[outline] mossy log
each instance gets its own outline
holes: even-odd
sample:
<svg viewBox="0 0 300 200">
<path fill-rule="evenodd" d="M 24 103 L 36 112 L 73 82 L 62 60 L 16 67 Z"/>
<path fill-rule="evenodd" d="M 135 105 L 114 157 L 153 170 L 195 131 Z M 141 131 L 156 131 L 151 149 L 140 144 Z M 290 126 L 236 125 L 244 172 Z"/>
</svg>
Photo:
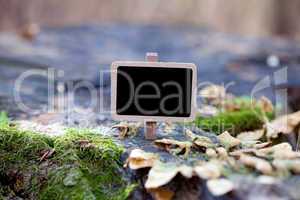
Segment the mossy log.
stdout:
<svg viewBox="0 0 300 200">
<path fill-rule="evenodd" d="M 109 199 L 126 199 L 134 186 L 129 184 L 124 178 L 120 172 L 121 164 L 120 159 L 123 149 L 115 144 L 111 139 L 86 130 L 69 130 L 66 135 L 55 137 L 50 137 L 38 133 L 34 133 L 26 131 L 21 131 L 4 122 L 0 124 L 0 199 L 22 198 L 23 199 Z"/>
<path fill-rule="evenodd" d="M 198 116 L 194 122 L 196 126 L 206 131 L 218 134 L 220 134 L 226 131 L 230 132 L 232 135 L 236 135 L 241 132 L 254 130 L 262 128 L 264 124 L 266 119 L 272 119 L 275 115 L 272 113 L 264 113 L 258 109 L 243 109 L 243 110 L 231 112 L 223 112 L 213 117 L 206 118 Z"/>
</svg>

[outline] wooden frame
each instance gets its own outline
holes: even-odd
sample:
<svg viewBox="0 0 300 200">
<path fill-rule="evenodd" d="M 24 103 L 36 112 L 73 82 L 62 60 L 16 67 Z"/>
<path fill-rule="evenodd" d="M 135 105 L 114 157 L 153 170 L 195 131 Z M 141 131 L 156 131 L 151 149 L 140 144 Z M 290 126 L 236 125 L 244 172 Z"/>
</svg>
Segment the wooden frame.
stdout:
<svg viewBox="0 0 300 200">
<path fill-rule="evenodd" d="M 196 103 L 197 89 L 197 67 L 192 63 L 187 63 L 165 62 L 158 62 L 126 61 L 117 61 L 112 63 L 111 68 L 111 112 L 113 119 L 117 120 L 134 121 L 166 121 L 170 122 L 179 121 L 191 121 L 195 118 L 196 114 L 197 107 Z M 192 69 L 192 84 L 191 109 L 191 113 L 189 117 L 178 117 L 152 116 L 148 116 L 140 115 L 142 116 L 130 115 L 121 115 L 117 114 L 116 109 L 116 101 L 117 95 L 116 97 L 117 85 L 117 71 L 119 66 L 138 67 L 153 67 L 176 68 L 185 68 Z"/>
</svg>

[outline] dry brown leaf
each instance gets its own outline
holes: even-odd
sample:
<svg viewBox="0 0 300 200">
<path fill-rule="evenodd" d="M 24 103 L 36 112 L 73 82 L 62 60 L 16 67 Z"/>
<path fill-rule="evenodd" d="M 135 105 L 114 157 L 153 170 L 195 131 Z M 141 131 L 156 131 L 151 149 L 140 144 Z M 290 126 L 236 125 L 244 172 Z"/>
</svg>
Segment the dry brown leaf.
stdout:
<svg viewBox="0 0 300 200">
<path fill-rule="evenodd" d="M 217 157 L 217 153 L 214 149 L 210 148 L 207 148 L 206 151 L 206 155 L 210 158 L 216 158 Z"/>
<path fill-rule="evenodd" d="M 226 160 L 226 164 L 232 168 L 233 169 L 237 171 L 241 169 L 240 168 L 241 164 L 235 159 L 237 158 L 232 157 L 228 157 Z"/>
<path fill-rule="evenodd" d="M 219 148 L 216 148 L 216 151 L 219 157 L 223 159 L 227 159 L 228 158 L 228 154 L 225 148 L 221 147 L 217 147 Z"/>
<path fill-rule="evenodd" d="M 240 140 L 232 136 L 231 136 L 229 132 L 226 131 L 222 133 L 223 134 L 218 135 L 218 138 L 221 144 L 227 149 L 229 149 L 236 146 L 240 144 L 241 142 Z"/>
<path fill-rule="evenodd" d="M 179 173 L 186 177 L 187 178 L 191 178 L 193 174 L 193 168 L 189 166 L 183 165 L 179 166 L 173 163 L 168 163 L 156 162 L 149 172 L 147 181 L 146 181 L 145 185 L 146 189 L 157 188 L 162 186 L 168 183 Z"/>
<path fill-rule="evenodd" d="M 141 123 L 134 123 L 120 122 L 122 123 L 112 126 L 112 129 L 116 128 L 119 129 L 120 133 L 120 138 L 123 139 L 128 136 L 132 136 L 136 135 L 136 134 L 138 130 L 141 126 Z"/>
<path fill-rule="evenodd" d="M 40 161 L 40 162 L 45 160 L 49 158 L 55 153 L 55 149 L 49 149 L 47 150 L 41 153 L 43 153 L 43 154 L 39 161 Z"/>
<path fill-rule="evenodd" d="M 210 148 L 215 147 L 215 145 L 211 140 L 211 139 L 207 137 L 194 134 L 193 132 L 187 129 L 186 129 L 185 133 L 187 137 L 188 137 L 193 141 L 194 145 L 196 145 L 198 147 Z"/>
<path fill-rule="evenodd" d="M 149 172 L 147 182 L 146 180 L 145 187 L 148 189 L 154 188 L 158 188 L 168 183 L 177 175 L 178 171 L 177 167 L 173 165 L 157 162 L 156 165 L 153 166 Z"/>
<path fill-rule="evenodd" d="M 155 200 L 169 200 L 173 199 L 174 193 L 174 192 L 165 188 L 163 188 L 159 187 L 161 188 L 150 189 L 147 191 L 151 193 L 154 199 Z"/>
<path fill-rule="evenodd" d="M 229 112 L 239 111 L 243 105 L 244 104 L 237 104 L 234 102 L 230 101 L 226 101 L 224 105 L 224 111 Z"/>
<path fill-rule="evenodd" d="M 264 174 L 266 174 L 268 175 L 272 173 L 272 167 L 269 162 L 263 159 L 252 156 L 247 155 L 243 154 L 241 154 L 239 159 L 241 163 L 242 163 L 247 166 L 252 167 Z"/>
<path fill-rule="evenodd" d="M 288 170 L 298 174 L 300 173 L 300 160 L 298 159 L 293 160 L 281 159 L 283 160 L 279 159 L 275 159 L 272 163 L 275 167 L 276 169 L 281 170 Z"/>
<path fill-rule="evenodd" d="M 256 141 L 261 139 L 264 135 L 264 130 L 262 129 L 259 130 L 246 132 L 244 132 L 240 133 L 237 137 L 237 139 L 241 140 L 242 141 Z"/>
<path fill-rule="evenodd" d="M 193 168 L 189 166 L 185 165 L 182 165 L 178 167 L 178 172 L 186 178 L 191 178 L 193 175 Z"/>
<path fill-rule="evenodd" d="M 263 148 L 258 150 L 258 154 L 262 156 L 274 154 L 275 152 L 282 151 L 292 151 L 292 148 L 290 144 L 286 142 L 283 143 L 282 143 L 269 147 Z"/>
<path fill-rule="evenodd" d="M 242 141 L 241 143 L 242 149 L 250 149 L 248 148 L 253 149 L 251 148 L 255 149 L 259 149 L 264 148 L 270 145 L 272 143 L 270 142 L 263 142 L 263 143 L 260 141 Z"/>
<path fill-rule="evenodd" d="M 254 145 L 253 144 L 253 148 L 258 149 L 264 148 L 270 145 L 272 143 L 270 142 L 265 142 L 261 143 L 258 143 Z"/>
<path fill-rule="evenodd" d="M 287 151 L 285 150 L 291 151 L 292 149 L 291 145 L 289 143 L 285 142 L 279 144 L 277 144 L 273 146 L 265 148 L 260 149 L 259 152 L 263 154 L 270 154 L 275 152 L 276 151 L 280 150 Z"/>
<path fill-rule="evenodd" d="M 234 189 L 234 185 L 233 182 L 227 179 L 222 178 L 220 179 L 216 179 L 208 180 L 207 183 L 207 187 L 210 192 L 215 196 L 220 196 L 225 194 L 233 190 Z"/>
<path fill-rule="evenodd" d="M 241 144 L 242 149 L 252 148 L 257 144 L 261 142 L 259 141 L 243 141 L 242 139 Z"/>
<path fill-rule="evenodd" d="M 155 145 L 159 147 L 160 148 L 164 149 L 171 153 L 180 154 L 184 154 L 184 156 L 187 156 L 189 154 L 192 144 L 191 142 L 185 141 L 181 141 L 170 139 L 163 138 L 165 139 L 156 140 L 154 141 Z"/>
<path fill-rule="evenodd" d="M 233 151 L 228 154 L 231 156 L 240 156 L 244 154 L 251 154 L 255 155 L 256 149 L 252 148 L 248 148 L 250 149 L 241 149 Z"/>
<path fill-rule="evenodd" d="M 216 160 L 212 160 L 208 162 L 206 162 L 198 166 L 195 166 L 194 169 L 195 172 L 198 176 L 199 177 L 203 179 L 213 179 L 217 178 L 221 176 L 221 171 L 223 167 L 223 165 L 220 161 Z"/>
<path fill-rule="evenodd" d="M 300 158 L 300 152 L 290 151 L 276 151 L 275 153 L 274 151 L 273 158 L 284 159 L 291 159 Z"/>
<path fill-rule="evenodd" d="M 242 154 L 252 154 L 260 157 L 267 158 L 271 158 L 269 157 L 280 159 L 291 159 L 300 158 L 300 152 L 297 152 L 293 151 L 291 145 L 288 143 L 281 143 L 273 146 L 267 147 L 265 146 L 269 146 L 272 143 L 268 142 L 264 142 L 266 143 L 257 144 L 253 146 L 253 148 L 240 149 L 232 152 L 229 154 L 232 156 L 239 156 Z"/>
<path fill-rule="evenodd" d="M 270 113 L 273 112 L 274 109 L 273 106 L 272 102 L 267 98 L 268 97 L 263 96 L 257 101 L 257 105 L 262 109 L 262 111 Z"/>
<path fill-rule="evenodd" d="M 288 115 L 282 116 L 269 123 L 266 124 L 267 136 L 267 138 L 277 138 L 279 134 L 279 133 L 288 134 L 293 133 L 294 130 L 300 122 L 300 111 L 293 113 Z"/>
<path fill-rule="evenodd" d="M 300 152 L 296 152 L 292 150 L 292 146 L 289 143 L 285 142 L 273 146 L 260 149 L 259 149 L 255 152 L 257 156 L 266 157 L 271 157 L 281 159 L 290 159 L 299 158 L 300 156 Z"/>
<path fill-rule="evenodd" d="M 128 164 L 130 168 L 135 170 L 137 169 L 151 167 L 153 166 L 155 162 L 159 160 L 159 158 L 157 154 L 151 153 L 146 152 L 140 149 L 136 149 L 132 150 L 126 162 L 125 166 L 125 168 Z"/>
<path fill-rule="evenodd" d="M 226 96 L 226 90 L 223 86 L 215 85 L 210 85 L 200 90 L 199 95 L 208 103 L 215 105 L 221 105 L 224 100 Z"/>
</svg>

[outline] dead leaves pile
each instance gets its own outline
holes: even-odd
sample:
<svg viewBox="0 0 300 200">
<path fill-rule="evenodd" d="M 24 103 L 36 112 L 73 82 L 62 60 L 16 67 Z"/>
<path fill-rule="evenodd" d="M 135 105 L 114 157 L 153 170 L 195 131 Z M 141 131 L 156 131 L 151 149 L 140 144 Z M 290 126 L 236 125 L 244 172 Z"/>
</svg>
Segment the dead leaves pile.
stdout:
<svg viewBox="0 0 300 200">
<path fill-rule="evenodd" d="M 284 135 L 295 133 L 296 129 L 300 123 L 300 111 L 287 115 L 282 116 L 278 118 L 273 121 L 266 124 L 266 136 L 271 139 L 277 138 L 280 134 L 286 134 Z"/>
<path fill-rule="evenodd" d="M 146 152 L 140 149 L 136 149 L 132 151 L 125 165 L 135 170 L 142 168 L 150 168 L 145 186 L 148 191 L 152 192 L 156 199 L 170 199 L 174 196 L 173 192 L 165 189 L 165 185 L 172 181 L 173 178 L 179 174 L 188 179 L 196 175 L 201 179 L 206 180 L 207 187 L 212 194 L 216 196 L 224 195 L 238 187 L 230 178 L 230 174 L 228 174 L 228 168 L 233 174 L 245 169 L 248 173 L 255 172 L 261 176 L 284 177 L 294 174 L 300 174 L 300 152 L 296 152 L 289 143 L 285 142 L 273 145 L 273 140 L 280 134 L 289 134 L 294 133 L 300 122 L 300 112 L 285 116 L 268 123 L 268 127 L 272 126 L 272 135 L 266 125 L 265 129 L 246 132 L 241 133 L 234 138 L 230 133 L 225 132 L 217 136 L 218 142 L 214 142 L 208 137 L 196 134 L 189 130 L 184 131 L 188 141 L 179 141 L 172 139 L 162 139 L 154 141 L 155 146 L 163 149 L 174 155 L 181 155 L 186 159 L 193 150 L 207 157 L 205 160 L 200 160 L 191 164 L 181 164 L 170 162 L 162 162 L 158 154 Z M 281 120 L 286 120 L 289 122 L 284 124 Z"/>
<path fill-rule="evenodd" d="M 202 98 L 204 105 L 201 105 L 201 106 L 198 111 L 201 115 L 202 116 L 213 116 L 218 114 L 219 110 L 228 111 L 226 112 L 238 111 L 242 109 L 243 108 L 260 108 L 263 112 L 268 113 L 274 112 L 274 108 L 272 103 L 269 99 L 264 96 L 257 100 L 253 99 L 243 98 L 237 98 L 231 93 L 227 92 L 225 87 L 221 85 L 216 85 L 212 84 L 212 85 L 207 86 L 200 90 L 198 95 Z"/>
<path fill-rule="evenodd" d="M 192 140 L 193 145 L 200 148 L 211 148 L 215 147 L 215 145 L 211 140 L 211 139 L 207 137 L 194 134 L 193 132 L 187 129 L 185 132 L 186 136 Z"/>
<path fill-rule="evenodd" d="M 142 168 L 152 167 L 154 164 L 159 158 L 159 156 L 153 153 L 147 153 L 140 149 L 135 149 L 133 150 L 132 150 L 124 166 L 125 167 L 129 166 L 131 169 L 136 170 Z"/>
<path fill-rule="evenodd" d="M 179 141 L 171 139 L 163 139 L 159 140 L 155 140 L 154 143 L 157 147 L 164 149 L 173 154 L 178 155 L 182 155 L 187 156 L 189 153 L 191 149 L 192 145 L 192 143 L 188 141 Z"/>
<path fill-rule="evenodd" d="M 188 179 L 195 176 L 206 181 L 208 190 L 215 196 L 223 195 L 233 190 L 238 187 L 231 179 L 231 174 L 236 173 L 250 173 L 261 176 L 270 177 L 287 177 L 293 174 L 300 174 L 300 152 L 294 151 L 291 144 L 282 141 L 278 143 L 279 136 L 284 136 L 294 134 L 298 134 L 300 122 L 300 111 L 280 117 L 270 122 L 266 121 L 265 127 L 260 130 L 255 130 L 241 133 L 234 137 L 227 131 L 217 136 L 217 142 L 206 136 L 196 134 L 189 130 L 185 130 L 186 141 L 180 141 L 166 138 L 154 141 L 154 145 L 159 148 L 163 149 L 175 156 L 179 156 L 184 159 L 188 158 L 191 153 L 197 153 L 203 155 L 205 159 L 188 164 L 169 162 L 162 162 L 159 155 L 154 153 L 146 152 L 140 149 L 134 149 L 130 154 L 125 165 L 134 170 L 145 168 L 150 168 L 147 179 L 145 183 L 145 188 L 152 193 L 155 199 L 172 199 L 174 193 L 164 187 L 179 174 Z M 231 98 L 225 92 L 224 88 L 214 86 L 205 90 L 201 93 L 211 105 L 218 105 L 222 104 L 222 99 Z M 119 129 L 121 138 L 136 134 L 139 125 L 133 124 L 120 124 L 113 127 Z M 267 98 L 263 97 L 254 103 L 258 106 L 265 112 L 273 112 L 273 105 Z M 226 109 L 231 110 L 240 108 L 235 105 L 226 104 Z"/>
<path fill-rule="evenodd" d="M 141 126 L 141 123 L 136 123 L 120 122 L 122 123 L 112 126 L 112 129 L 118 129 L 120 132 L 120 136 L 119 134 L 120 139 L 123 139 L 130 136 L 135 136 L 137 134 L 138 130 Z"/>
<path fill-rule="evenodd" d="M 227 149 L 229 149 L 233 147 L 238 146 L 241 142 L 240 140 L 232 136 L 231 136 L 229 132 L 225 131 L 225 132 L 219 135 L 218 138 L 220 142 L 222 145 L 223 146 Z"/>
</svg>

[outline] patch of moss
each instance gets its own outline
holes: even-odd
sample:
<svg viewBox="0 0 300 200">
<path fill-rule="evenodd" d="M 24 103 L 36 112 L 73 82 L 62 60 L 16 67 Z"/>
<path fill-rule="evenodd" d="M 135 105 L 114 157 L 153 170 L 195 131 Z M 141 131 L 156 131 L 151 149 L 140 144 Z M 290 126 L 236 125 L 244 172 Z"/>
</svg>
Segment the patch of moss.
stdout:
<svg viewBox="0 0 300 200">
<path fill-rule="evenodd" d="M 266 118 L 270 119 L 274 118 L 273 113 L 268 113 L 264 114 L 263 112 L 258 109 L 243 109 L 239 111 L 229 112 L 223 112 L 214 117 L 206 118 L 199 116 L 198 116 L 194 122 L 195 125 L 200 128 L 206 131 L 212 132 L 218 134 L 220 134 L 226 131 L 230 132 L 232 135 L 236 135 L 241 132 L 254 130 L 262 128 L 262 127 L 264 123 L 264 117 L 268 117 Z"/>
<path fill-rule="evenodd" d="M 0 186 L 2 186 L 0 192 L 0 199 L 6 197 L 12 198 L 16 197 L 20 197 L 24 199 L 86 199 L 126 199 L 132 190 L 134 186 L 130 184 L 123 178 L 120 170 L 121 164 L 119 160 L 122 153 L 123 149 L 115 144 L 111 139 L 92 132 L 88 130 L 70 130 L 65 135 L 52 138 L 42 134 L 19 130 L 15 127 L 10 127 L 8 123 L 0 125 Z M 47 158 L 41 159 L 46 153 L 54 150 L 54 153 Z"/>
<path fill-rule="evenodd" d="M 2 111 L 1 113 L 0 111 L 0 127 L 7 127 L 9 124 L 9 120 L 7 114 L 7 113 Z"/>
</svg>

